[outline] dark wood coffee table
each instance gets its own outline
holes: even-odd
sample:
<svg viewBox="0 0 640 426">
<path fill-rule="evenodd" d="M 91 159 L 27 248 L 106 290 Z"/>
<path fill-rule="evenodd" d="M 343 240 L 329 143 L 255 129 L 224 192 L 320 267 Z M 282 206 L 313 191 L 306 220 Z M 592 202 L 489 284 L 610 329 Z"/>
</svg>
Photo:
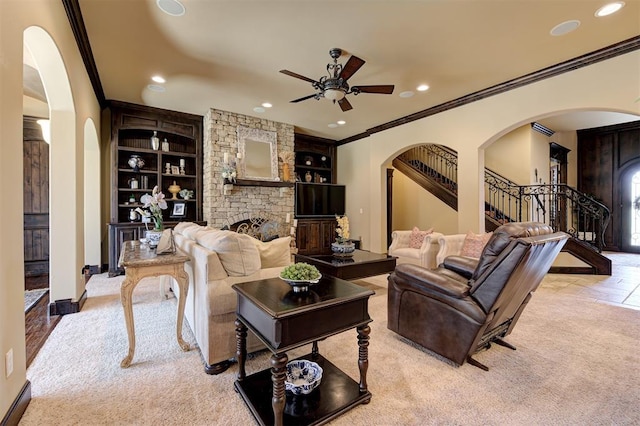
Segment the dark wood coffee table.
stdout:
<svg viewBox="0 0 640 426">
<path fill-rule="evenodd" d="M 350 282 L 324 275 L 319 283 L 311 286 L 308 292 L 297 293 L 285 282 L 277 278 L 242 283 L 233 285 L 238 297 L 236 328 L 237 344 L 238 376 L 234 386 L 239 392 L 255 418 L 262 425 L 313 425 L 325 423 L 357 405 L 368 403 L 372 396 L 367 388 L 368 350 L 371 318 L 368 313 L 368 299 L 374 292 Z M 300 358 L 314 361 L 324 369 L 321 384 L 308 395 L 294 395 L 285 393 L 285 376 L 288 359 L 286 352 L 295 348 L 312 342 L 312 352 Z M 357 340 L 359 347 L 358 361 L 360 380 L 356 382 L 328 360 L 319 354 L 317 341 L 354 328 L 357 330 Z M 245 370 L 246 348 L 246 338 L 248 328 L 258 336 L 272 353 L 271 368 L 246 376 Z"/>
<path fill-rule="evenodd" d="M 320 272 L 324 275 L 329 275 L 346 280 L 350 280 L 388 273 L 392 272 L 395 268 L 396 264 L 396 257 L 383 254 L 379 254 L 361 250 L 355 250 L 352 257 L 339 257 L 332 255 L 305 255 L 295 254 L 295 262 L 305 262 L 317 267 Z"/>
</svg>

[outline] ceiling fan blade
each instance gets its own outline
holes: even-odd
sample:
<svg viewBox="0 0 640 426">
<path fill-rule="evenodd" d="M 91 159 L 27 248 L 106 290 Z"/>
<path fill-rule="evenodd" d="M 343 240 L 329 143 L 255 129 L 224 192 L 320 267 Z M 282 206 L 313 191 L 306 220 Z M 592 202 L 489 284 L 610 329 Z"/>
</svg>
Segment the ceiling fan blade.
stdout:
<svg viewBox="0 0 640 426">
<path fill-rule="evenodd" d="M 339 76 L 341 78 L 346 81 L 354 74 L 364 65 L 365 61 L 357 57 L 352 55 L 348 60 L 344 66 Z"/>
<path fill-rule="evenodd" d="M 290 101 L 290 103 L 295 103 L 308 99 L 313 98 L 317 96 L 317 94 L 314 94 L 306 96 Z"/>
<path fill-rule="evenodd" d="M 394 85 L 366 85 L 364 86 L 354 86 L 351 88 L 352 92 L 366 93 L 381 94 L 392 94 L 394 90 Z"/>
<path fill-rule="evenodd" d="M 346 98 L 342 98 L 342 99 L 338 101 L 338 103 L 340 106 L 343 112 L 353 109 L 352 105 L 350 103 Z"/>
<path fill-rule="evenodd" d="M 316 81 L 312 79 L 293 72 L 286 70 L 280 70 L 280 72 L 286 75 L 296 78 L 313 83 L 317 83 Z"/>
</svg>

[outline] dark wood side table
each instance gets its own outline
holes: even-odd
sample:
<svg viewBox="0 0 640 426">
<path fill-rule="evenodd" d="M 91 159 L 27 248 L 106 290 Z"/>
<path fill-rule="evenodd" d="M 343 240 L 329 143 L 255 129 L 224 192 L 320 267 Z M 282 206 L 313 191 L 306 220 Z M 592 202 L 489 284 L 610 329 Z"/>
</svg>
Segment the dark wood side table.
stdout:
<svg viewBox="0 0 640 426">
<path fill-rule="evenodd" d="M 295 262 L 305 262 L 317 267 L 320 272 L 324 275 L 329 275 L 346 280 L 350 280 L 388 273 L 394 271 L 397 258 L 386 254 L 380 254 L 356 249 L 351 257 L 338 257 L 331 254 L 323 255 L 309 255 L 295 254 Z"/>
<path fill-rule="evenodd" d="M 238 376 L 234 386 L 239 392 L 260 425 L 282 424 L 309 425 L 323 424 L 357 405 L 369 403 L 372 396 L 367 387 L 368 351 L 371 318 L 368 313 L 368 300 L 373 291 L 337 278 L 325 276 L 306 293 L 295 293 L 287 283 L 277 278 L 242 283 L 233 285 L 238 297 L 236 328 L 237 342 Z M 285 395 L 285 376 L 288 359 L 286 351 L 309 343 L 313 343 L 311 353 L 300 358 L 315 361 L 324 369 L 321 385 L 308 395 L 301 396 Z M 359 347 L 358 361 L 360 380 L 356 382 L 328 360 L 319 354 L 317 341 L 354 328 L 357 330 L 357 340 Z M 270 368 L 248 376 L 245 372 L 246 348 L 246 337 L 248 328 L 258 336 L 272 353 Z"/>
</svg>

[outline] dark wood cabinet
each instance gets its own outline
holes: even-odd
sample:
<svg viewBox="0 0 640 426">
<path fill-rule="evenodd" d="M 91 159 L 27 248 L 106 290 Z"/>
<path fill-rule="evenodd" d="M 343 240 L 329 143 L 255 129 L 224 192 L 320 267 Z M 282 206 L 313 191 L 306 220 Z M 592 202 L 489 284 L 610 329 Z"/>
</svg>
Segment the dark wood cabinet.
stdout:
<svg viewBox="0 0 640 426">
<path fill-rule="evenodd" d="M 330 249 L 331 243 L 335 241 L 336 235 L 335 230 L 337 224 L 335 218 L 322 218 L 320 219 L 298 219 L 296 242 L 298 249 L 298 253 L 306 255 L 331 253 Z"/>
<path fill-rule="evenodd" d="M 335 141 L 328 139 L 299 134 L 295 134 L 295 166 L 296 180 L 303 182 L 336 184 L 336 169 L 337 161 Z M 300 254 L 306 255 L 330 253 L 330 246 L 336 237 L 335 231 L 336 221 L 334 217 L 326 218 L 298 218 L 298 224 L 296 238 L 296 243 Z"/>
<path fill-rule="evenodd" d="M 111 101 L 106 109 L 111 119 L 104 121 L 110 124 L 111 167 L 109 238 L 109 274 L 115 273 L 121 242 L 139 238 L 145 227 L 139 217 L 131 221 L 130 212 L 141 206 L 140 198 L 145 194 L 150 194 L 156 185 L 164 194 L 167 200 L 168 208 L 163 211 L 163 220 L 166 225 L 171 221 L 202 221 L 202 137 L 203 120 L 202 116 L 195 115 L 121 102 Z M 193 190 L 193 196 L 187 199 L 178 194 L 174 199 L 168 188 L 173 185 L 178 185 L 183 190 Z M 160 140 L 157 148 L 151 144 L 154 136 Z M 182 213 L 173 215 L 174 211 Z"/>
</svg>

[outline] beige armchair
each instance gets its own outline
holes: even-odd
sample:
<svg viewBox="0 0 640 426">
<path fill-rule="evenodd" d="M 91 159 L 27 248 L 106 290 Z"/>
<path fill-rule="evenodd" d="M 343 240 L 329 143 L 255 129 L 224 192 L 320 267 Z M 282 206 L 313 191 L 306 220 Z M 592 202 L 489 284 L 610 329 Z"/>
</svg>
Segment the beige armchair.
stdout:
<svg viewBox="0 0 640 426">
<path fill-rule="evenodd" d="M 412 248 L 410 245 L 412 230 L 397 230 L 392 233 L 392 242 L 388 250 L 388 254 L 397 257 L 397 263 L 400 264 L 406 263 L 418 265 L 427 268 L 432 269 L 437 267 L 436 258 L 439 249 L 438 240 L 443 234 L 435 232 L 425 235 L 420 248 Z"/>
<path fill-rule="evenodd" d="M 444 259 L 448 256 L 453 255 L 458 256 L 461 254 L 466 234 L 454 234 L 452 235 L 441 235 L 438 239 L 438 250 L 435 261 L 437 266 L 443 263 Z"/>
</svg>

